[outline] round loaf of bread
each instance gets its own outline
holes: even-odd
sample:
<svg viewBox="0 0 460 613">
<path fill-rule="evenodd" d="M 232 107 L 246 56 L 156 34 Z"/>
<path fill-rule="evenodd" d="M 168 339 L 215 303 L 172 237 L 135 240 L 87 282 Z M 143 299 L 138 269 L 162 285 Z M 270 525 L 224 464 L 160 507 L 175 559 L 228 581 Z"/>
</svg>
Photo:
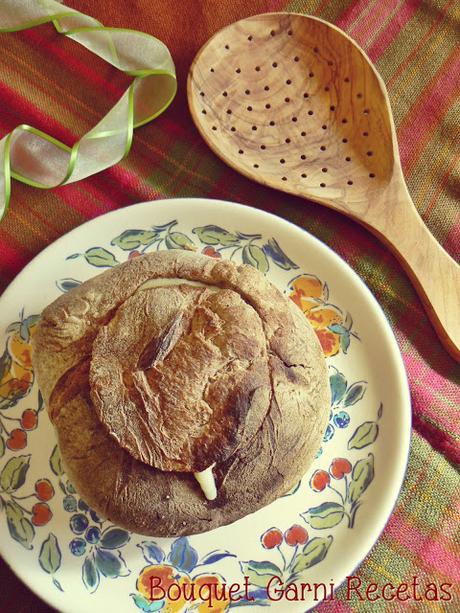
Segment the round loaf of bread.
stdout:
<svg viewBox="0 0 460 613">
<path fill-rule="evenodd" d="M 329 386 L 325 361 L 317 337 L 300 310 L 254 268 L 178 250 L 144 255 L 104 272 L 63 295 L 43 311 L 33 342 L 33 359 L 38 382 L 55 429 L 66 472 L 83 499 L 102 516 L 127 529 L 146 535 L 175 536 L 206 531 L 232 522 L 263 507 L 291 489 L 305 473 L 319 447 L 329 414 Z M 200 475 L 214 482 L 217 492 L 208 499 L 199 483 Z"/>
</svg>

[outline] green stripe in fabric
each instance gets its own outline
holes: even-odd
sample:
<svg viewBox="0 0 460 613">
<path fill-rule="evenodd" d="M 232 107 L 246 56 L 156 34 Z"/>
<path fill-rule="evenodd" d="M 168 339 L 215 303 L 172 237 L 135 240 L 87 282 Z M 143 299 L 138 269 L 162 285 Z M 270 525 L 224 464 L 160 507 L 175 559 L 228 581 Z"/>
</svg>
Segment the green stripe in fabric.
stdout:
<svg viewBox="0 0 460 613">
<path fill-rule="evenodd" d="M 400 34 L 376 64 L 384 79 L 389 85 L 390 99 L 395 108 L 400 110 L 395 113 L 396 123 L 399 124 L 402 118 L 429 82 L 452 52 L 458 45 L 458 34 L 451 26 L 451 20 L 438 16 L 441 21 L 439 25 L 426 40 L 417 53 L 407 64 L 397 77 L 392 77 L 397 72 L 396 68 L 404 64 L 409 54 L 414 47 L 414 40 L 420 41 L 429 30 L 432 23 L 432 16 L 421 8 L 407 25 L 404 31 L 404 36 Z M 385 56 L 391 52 L 391 64 Z"/>
<path fill-rule="evenodd" d="M 332 2 L 329 0 L 314 0 L 310 2 L 306 2 L 305 0 L 291 0 L 287 5 L 285 9 L 286 11 L 315 15 L 331 22 L 335 22 L 346 9 L 352 4 L 354 0 L 344 0 L 341 2 Z"/>
<path fill-rule="evenodd" d="M 194 149 L 177 140 L 168 151 L 168 159 L 163 159 L 160 164 L 147 179 L 148 183 L 156 188 L 162 195 L 172 197 L 190 196 L 209 191 L 217 180 L 224 169 L 219 161 L 211 156 L 205 154 L 209 153 L 205 150 L 199 154 Z"/>
</svg>

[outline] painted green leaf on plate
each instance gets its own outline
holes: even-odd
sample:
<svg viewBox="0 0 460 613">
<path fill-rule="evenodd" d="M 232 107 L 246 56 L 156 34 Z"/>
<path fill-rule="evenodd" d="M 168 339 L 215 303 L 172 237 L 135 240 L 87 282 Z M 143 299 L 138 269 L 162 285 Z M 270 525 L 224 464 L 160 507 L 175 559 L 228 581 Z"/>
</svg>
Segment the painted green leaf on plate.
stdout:
<svg viewBox="0 0 460 613">
<path fill-rule="evenodd" d="M 326 556 L 334 538 L 330 535 L 326 537 L 316 537 L 308 541 L 296 557 L 294 565 L 292 567 L 292 575 L 297 576 L 306 570 L 321 562 Z"/>
<path fill-rule="evenodd" d="M 39 558 L 39 564 L 44 571 L 50 574 L 55 574 L 60 567 L 62 555 L 60 549 L 56 536 L 52 533 L 50 533 L 47 539 L 43 541 L 40 551 Z"/>
<path fill-rule="evenodd" d="M 240 562 L 240 564 L 243 575 L 249 577 L 249 581 L 251 585 L 264 588 L 274 576 L 282 577 L 283 574 L 280 568 L 275 564 L 268 561 L 258 561 L 250 560 L 248 561 Z"/>
<path fill-rule="evenodd" d="M 11 537 L 27 549 L 32 549 L 32 542 L 35 535 L 35 531 L 33 526 L 29 519 L 24 516 L 24 513 L 20 507 L 13 502 L 7 501 L 5 505 L 6 509 L 7 524 Z"/>
<path fill-rule="evenodd" d="M 374 478 L 374 458 L 373 454 L 369 454 L 368 457 L 357 461 L 353 468 L 352 475 L 352 479 L 349 486 L 348 497 L 351 503 L 355 503 L 367 488 Z"/>
<path fill-rule="evenodd" d="M 208 245 L 214 245 L 231 246 L 240 244 L 237 236 L 216 225 L 206 225 L 206 226 L 194 228 L 191 233 L 196 234 L 201 242 Z"/>
<path fill-rule="evenodd" d="M 266 273 L 269 269 L 269 263 L 267 258 L 263 250 L 258 246 L 254 244 L 248 244 L 243 248 L 242 257 L 243 263 L 253 266 L 261 272 Z"/>
<path fill-rule="evenodd" d="M 111 241 L 111 245 L 116 246 L 126 251 L 130 251 L 149 244 L 158 234 L 154 231 L 148 231 L 136 229 L 130 229 L 125 231 Z"/>
<path fill-rule="evenodd" d="M 345 511 L 343 505 L 333 502 L 326 502 L 318 506 L 311 508 L 306 512 L 301 514 L 305 521 L 315 529 L 326 529 L 331 528 L 339 524 L 343 519 Z"/>
<path fill-rule="evenodd" d="M 0 490 L 7 493 L 11 493 L 20 488 L 24 484 L 29 467 L 31 455 L 21 455 L 23 456 L 14 457 L 9 460 L 3 468 L 0 474 Z"/>
<path fill-rule="evenodd" d="M 104 248 L 100 247 L 94 247 L 87 250 L 84 254 L 86 261 L 90 264 L 96 267 L 112 267 L 117 266 L 118 262 L 113 254 L 109 251 Z"/>
<path fill-rule="evenodd" d="M 53 449 L 50 458 L 50 465 L 51 469 L 56 476 L 62 475 L 64 471 L 63 472 L 62 462 L 58 446 L 56 445 Z"/>
<path fill-rule="evenodd" d="M 379 427 L 377 423 L 369 421 L 363 423 L 357 428 L 348 442 L 348 449 L 361 449 L 373 443 L 377 439 L 379 431 Z"/>
</svg>

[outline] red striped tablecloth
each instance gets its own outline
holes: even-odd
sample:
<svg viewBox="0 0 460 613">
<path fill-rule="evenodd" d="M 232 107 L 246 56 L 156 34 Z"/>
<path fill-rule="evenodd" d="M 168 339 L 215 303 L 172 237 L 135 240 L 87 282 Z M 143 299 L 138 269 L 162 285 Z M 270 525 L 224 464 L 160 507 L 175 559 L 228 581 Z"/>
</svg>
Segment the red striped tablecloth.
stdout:
<svg viewBox="0 0 460 613">
<path fill-rule="evenodd" d="M 395 332 L 409 376 L 413 406 L 413 439 L 407 477 L 396 509 L 380 539 L 357 572 L 364 583 L 398 584 L 417 576 L 420 582 L 453 583 L 456 601 L 449 604 L 421 602 L 410 610 L 427 611 L 460 610 L 460 478 L 460 368 L 445 352 L 433 332 L 414 290 L 393 256 L 360 226 L 327 209 L 256 185 L 228 168 L 210 152 L 194 128 L 187 109 L 185 83 L 188 67 L 197 50 L 217 29 L 247 15 L 270 11 L 287 10 L 317 15 L 343 28 L 366 50 L 387 83 L 396 123 L 403 167 L 414 202 L 431 231 L 455 259 L 460 259 L 460 47 L 459 43 L 460 5 L 456 0 L 266 0 L 181 0 L 133 0 L 121 3 L 114 0 L 69 0 L 68 4 L 99 19 L 106 25 L 139 29 L 157 36 L 169 46 L 178 69 L 179 93 L 171 108 L 162 117 L 136 131 L 131 155 L 121 164 L 82 182 L 46 192 L 15 183 L 9 215 L 0 226 L 0 291 L 4 288 L 30 259 L 59 236 L 90 218 L 139 201 L 187 195 L 221 198 L 250 204 L 293 221 L 326 242 L 357 271 L 379 300 Z M 49 25 L 18 33 L 0 35 L 0 134 L 5 134 L 21 123 L 28 123 L 71 145 L 109 110 L 125 88 L 129 80 L 79 46 L 59 36 Z M 50 610 L 27 591 L 0 561 L 0 610 L 9 612 Z M 403 611 L 403 603 L 363 603 L 354 598 L 348 602 L 342 588 L 335 602 L 318 606 L 318 611 Z"/>
</svg>

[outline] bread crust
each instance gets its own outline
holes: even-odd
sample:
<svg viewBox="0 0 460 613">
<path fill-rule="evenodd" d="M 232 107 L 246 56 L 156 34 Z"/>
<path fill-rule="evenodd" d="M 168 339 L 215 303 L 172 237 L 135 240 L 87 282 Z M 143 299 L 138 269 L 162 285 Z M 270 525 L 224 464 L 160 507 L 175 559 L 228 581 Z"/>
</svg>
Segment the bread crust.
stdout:
<svg viewBox="0 0 460 613">
<path fill-rule="evenodd" d="M 169 251 L 142 256 L 102 273 L 62 296 L 44 310 L 34 336 L 33 358 L 38 382 L 56 431 L 65 469 L 81 496 L 101 515 L 130 530 L 147 535 L 172 536 L 202 532 L 232 522 L 268 504 L 290 489 L 307 470 L 320 444 L 329 414 L 329 386 L 325 361 L 317 337 L 301 311 L 253 268 L 182 251 Z M 207 501 L 192 473 L 214 463 L 218 499 Z M 181 279 L 203 283 L 208 287 L 175 286 L 139 289 L 151 279 Z"/>
</svg>

